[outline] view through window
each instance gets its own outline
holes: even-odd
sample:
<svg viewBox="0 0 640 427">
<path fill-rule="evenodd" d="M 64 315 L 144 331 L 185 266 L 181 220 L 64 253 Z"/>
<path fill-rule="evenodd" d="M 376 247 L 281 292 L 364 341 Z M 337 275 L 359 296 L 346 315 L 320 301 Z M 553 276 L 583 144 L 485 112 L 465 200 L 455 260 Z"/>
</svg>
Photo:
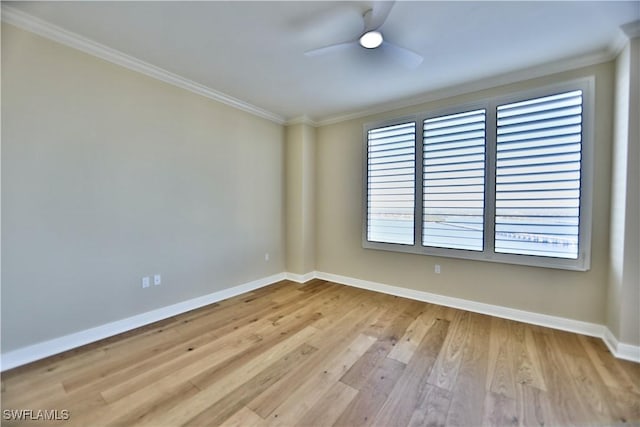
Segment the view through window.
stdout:
<svg viewBox="0 0 640 427">
<path fill-rule="evenodd" d="M 435 113 L 366 128 L 366 205 L 364 247 L 535 265 L 549 265 L 563 268 L 588 269 L 589 226 L 583 196 L 586 192 L 584 175 L 585 167 L 585 85 L 575 85 L 568 89 L 535 96 L 509 97 L 509 102 L 498 99 L 476 104 L 475 108 L 461 108 L 441 114 Z"/>
</svg>

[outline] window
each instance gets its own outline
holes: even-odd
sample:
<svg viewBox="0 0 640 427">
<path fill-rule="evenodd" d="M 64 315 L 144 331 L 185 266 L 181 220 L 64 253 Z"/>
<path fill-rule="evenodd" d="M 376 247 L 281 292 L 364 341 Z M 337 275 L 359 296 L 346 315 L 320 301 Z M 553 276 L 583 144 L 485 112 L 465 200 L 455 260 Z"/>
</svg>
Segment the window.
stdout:
<svg viewBox="0 0 640 427">
<path fill-rule="evenodd" d="M 367 241 L 380 242 L 414 245 L 414 209 L 415 175 L 415 125 L 413 121 L 379 128 L 368 131 L 367 142 L 367 198 L 368 202 L 367 213 Z"/>
<path fill-rule="evenodd" d="M 523 254 L 578 259 L 578 252 L 581 160 L 582 144 L 582 91 L 578 90 L 516 103 L 499 106 L 497 112 L 495 251 L 502 253 Z"/>
<path fill-rule="evenodd" d="M 591 157 L 592 145 L 589 131 L 593 78 L 522 94 L 517 94 L 385 123 L 372 124 L 365 127 L 365 152 L 366 160 L 363 247 L 369 248 L 587 271 L 590 258 L 590 219 Z"/>
<path fill-rule="evenodd" d="M 485 163 L 485 109 L 426 119 L 423 123 L 423 221 L 422 245 L 426 246 L 483 251 L 484 230 L 483 219 L 484 215 Z"/>
</svg>

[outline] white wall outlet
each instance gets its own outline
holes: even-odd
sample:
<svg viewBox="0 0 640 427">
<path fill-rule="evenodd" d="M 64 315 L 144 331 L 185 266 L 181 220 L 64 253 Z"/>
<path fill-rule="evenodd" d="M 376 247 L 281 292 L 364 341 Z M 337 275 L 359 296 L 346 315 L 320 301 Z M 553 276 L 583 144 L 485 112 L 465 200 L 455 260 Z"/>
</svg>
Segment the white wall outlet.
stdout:
<svg viewBox="0 0 640 427">
<path fill-rule="evenodd" d="M 148 288 L 150 285 L 150 277 L 148 276 L 146 276 L 142 278 L 142 288 Z"/>
<path fill-rule="evenodd" d="M 435 264 L 435 272 L 436 274 L 440 274 L 441 272 L 441 268 L 439 264 Z"/>
<path fill-rule="evenodd" d="M 267 253 L 269 252 L 265 253 L 264 258 L 265 261 L 269 261 L 270 257 L 269 253 Z"/>
<path fill-rule="evenodd" d="M 161 284 L 161 275 L 159 274 L 155 274 L 154 277 L 154 285 L 156 285 L 156 286 Z"/>
</svg>

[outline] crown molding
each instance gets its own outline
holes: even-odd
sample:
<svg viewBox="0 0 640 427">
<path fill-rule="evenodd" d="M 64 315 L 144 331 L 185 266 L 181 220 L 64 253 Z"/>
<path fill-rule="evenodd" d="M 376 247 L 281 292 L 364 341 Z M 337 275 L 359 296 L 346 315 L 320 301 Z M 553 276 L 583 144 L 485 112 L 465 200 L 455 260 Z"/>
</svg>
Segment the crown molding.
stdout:
<svg viewBox="0 0 640 427">
<path fill-rule="evenodd" d="M 305 115 L 299 116 L 288 120 L 284 117 L 208 87 L 186 78 L 64 29 L 7 5 L 2 5 L 2 21 L 38 35 L 164 82 L 282 125 L 306 124 L 315 127 L 319 127 L 379 114 L 495 87 L 610 61 L 616 57 L 630 39 L 640 36 L 640 21 L 634 21 L 622 26 L 618 35 L 607 48 L 593 54 L 557 61 L 475 81 L 439 89 L 411 98 L 379 104 L 371 108 L 326 117 L 316 121 Z"/>
<path fill-rule="evenodd" d="M 314 127 L 318 127 L 318 123 L 310 118 L 310 117 L 306 115 L 302 115 L 291 119 L 286 121 L 285 124 L 287 126 L 302 124 L 308 125 Z"/>
<path fill-rule="evenodd" d="M 282 125 L 286 122 L 284 117 L 223 93 L 201 84 L 141 60 L 77 34 L 69 31 L 14 8 L 3 4 L 2 9 L 2 21 L 51 40 L 126 68 L 205 97 L 237 109 Z"/>
<path fill-rule="evenodd" d="M 620 27 L 628 39 L 632 39 L 635 38 L 640 37 L 640 20 L 636 20 L 623 25 Z"/>
<path fill-rule="evenodd" d="M 640 20 L 636 20 L 623 25 L 619 29 L 617 36 L 612 41 L 608 47 L 608 50 L 615 56 L 619 55 L 620 53 L 629 42 L 632 39 L 640 37 Z"/>
<path fill-rule="evenodd" d="M 511 72 L 471 82 L 463 83 L 434 90 L 425 94 L 410 98 L 377 105 L 372 108 L 335 116 L 328 117 L 317 121 L 317 126 L 324 126 L 384 113 L 453 97 L 510 84 L 542 77 L 610 61 L 616 57 L 617 53 L 608 48 L 592 54 L 556 61 Z"/>
</svg>

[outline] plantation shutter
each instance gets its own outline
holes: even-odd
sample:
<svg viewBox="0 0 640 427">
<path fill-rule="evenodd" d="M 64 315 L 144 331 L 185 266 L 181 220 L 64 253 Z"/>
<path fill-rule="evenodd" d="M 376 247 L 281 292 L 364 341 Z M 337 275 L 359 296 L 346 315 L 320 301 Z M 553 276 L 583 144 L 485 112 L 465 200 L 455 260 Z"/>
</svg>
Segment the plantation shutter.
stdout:
<svg viewBox="0 0 640 427">
<path fill-rule="evenodd" d="M 424 120 L 423 157 L 423 246 L 483 251 L 485 171 L 485 126 L 486 118 L 485 109 L 472 111 Z"/>
<path fill-rule="evenodd" d="M 399 124 L 368 130 L 367 140 L 367 240 L 371 242 L 378 242 L 414 245 L 415 162 L 415 122 Z"/>
<path fill-rule="evenodd" d="M 499 253 L 532 255 L 573 259 L 578 259 L 578 241 L 579 233 L 582 135 L 582 90 L 568 92 L 504 105 L 497 107 L 496 207 L 495 230 L 495 251 Z"/>
</svg>

